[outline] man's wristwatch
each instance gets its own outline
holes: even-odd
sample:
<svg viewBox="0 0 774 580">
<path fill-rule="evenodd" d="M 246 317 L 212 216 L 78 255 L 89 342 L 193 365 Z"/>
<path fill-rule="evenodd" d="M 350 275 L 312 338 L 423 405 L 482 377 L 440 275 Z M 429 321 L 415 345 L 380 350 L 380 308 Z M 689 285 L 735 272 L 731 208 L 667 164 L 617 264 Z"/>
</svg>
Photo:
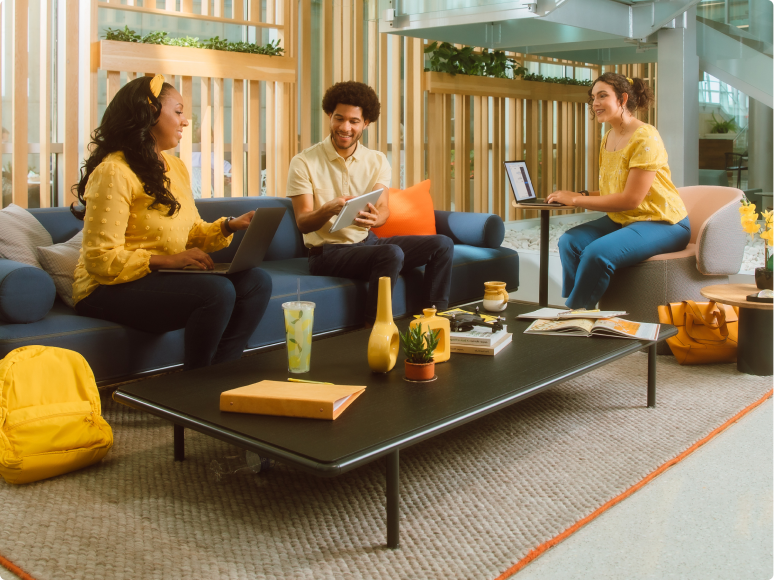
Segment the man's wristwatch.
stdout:
<svg viewBox="0 0 774 580">
<path fill-rule="evenodd" d="M 585 190 L 580 190 L 578 193 L 584 196 L 589 196 L 589 194 L 588 190 L 587 190 L 583 189 Z"/>
<path fill-rule="evenodd" d="M 235 233 L 235 229 L 234 231 L 230 226 L 230 221 L 234 219 L 235 219 L 234 215 L 226 218 L 224 222 L 223 222 L 225 230 L 230 234 L 231 234 Z"/>
</svg>

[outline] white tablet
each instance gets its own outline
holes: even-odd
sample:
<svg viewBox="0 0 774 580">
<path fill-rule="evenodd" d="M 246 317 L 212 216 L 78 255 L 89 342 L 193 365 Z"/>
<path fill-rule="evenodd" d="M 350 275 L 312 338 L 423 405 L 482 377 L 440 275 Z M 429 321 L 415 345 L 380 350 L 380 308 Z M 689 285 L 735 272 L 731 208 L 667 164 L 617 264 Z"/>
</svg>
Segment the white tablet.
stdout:
<svg viewBox="0 0 774 580">
<path fill-rule="evenodd" d="M 347 201 L 328 232 L 331 233 L 354 224 L 354 222 L 360 212 L 366 209 L 368 202 L 375 206 L 383 190 L 384 189 L 380 189 L 354 198 Z"/>
</svg>

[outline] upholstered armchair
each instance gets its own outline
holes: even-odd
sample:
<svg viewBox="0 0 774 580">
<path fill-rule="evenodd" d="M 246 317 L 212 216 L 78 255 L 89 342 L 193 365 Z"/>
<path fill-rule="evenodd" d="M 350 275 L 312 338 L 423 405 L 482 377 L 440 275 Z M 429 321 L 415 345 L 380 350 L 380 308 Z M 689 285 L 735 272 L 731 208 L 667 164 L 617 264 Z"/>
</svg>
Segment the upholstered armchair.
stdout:
<svg viewBox="0 0 774 580">
<path fill-rule="evenodd" d="M 738 209 L 743 193 L 739 189 L 717 186 L 692 186 L 677 189 L 687 209 L 691 228 L 691 240 L 683 251 L 657 255 L 632 267 L 621 269 L 615 273 L 606 292 L 600 301 L 600 308 L 604 310 L 625 310 L 630 313 L 629 319 L 636 321 L 658 322 L 657 305 L 691 299 L 698 301 L 707 301 L 700 295 L 700 288 L 709 285 L 727 283 L 729 275 L 738 273 L 743 258 L 746 235 L 742 229 Z M 658 354 L 669 354 L 669 348 L 663 341 L 659 346 Z"/>
</svg>

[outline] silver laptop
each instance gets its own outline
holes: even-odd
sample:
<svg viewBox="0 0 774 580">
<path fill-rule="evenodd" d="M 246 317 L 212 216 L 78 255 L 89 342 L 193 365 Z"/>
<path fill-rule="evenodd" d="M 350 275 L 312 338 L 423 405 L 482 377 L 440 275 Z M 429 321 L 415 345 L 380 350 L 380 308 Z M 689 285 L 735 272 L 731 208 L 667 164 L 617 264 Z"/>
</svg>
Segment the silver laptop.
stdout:
<svg viewBox="0 0 774 580">
<path fill-rule="evenodd" d="M 522 160 L 505 161 L 504 165 L 516 202 L 520 204 L 528 204 L 538 206 L 563 207 L 565 205 L 557 202 L 547 203 L 544 198 L 536 198 L 535 191 L 529 173 L 527 166 L 526 161 Z"/>
<path fill-rule="evenodd" d="M 215 263 L 213 270 L 207 270 L 191 268 L 181 269 L 160 269 L 159 272 L 201 274 L 217 274 L 224 275 L 236 273 L 247 269 L 260 266 L 285 213 L 286 208 L 258 208 L 237 250 L 231 263 Z"/>
</svg>

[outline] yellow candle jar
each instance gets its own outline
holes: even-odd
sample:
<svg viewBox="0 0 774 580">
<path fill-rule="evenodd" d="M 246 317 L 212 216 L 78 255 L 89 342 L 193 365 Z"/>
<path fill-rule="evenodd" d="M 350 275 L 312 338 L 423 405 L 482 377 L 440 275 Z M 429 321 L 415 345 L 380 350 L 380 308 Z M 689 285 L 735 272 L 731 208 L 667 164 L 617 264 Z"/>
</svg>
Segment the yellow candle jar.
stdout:
<svg viewBox="0 0 774 580">
<path fill-rule="evenodd" d="M 448 361 L 451 355 L 450 346 L 450 322 L 447 318 L 436 316 L 436 309 L 432 308 L 423 309 L 424 316 L 414 320 L 409 324 L 412 328 L 420 324 L 432 331 L 439 331 L 438 335 L 439 341 L 437 346 L 434 352 L 433 359 L 435 363 L 440 363 Z"/>
</svg>

